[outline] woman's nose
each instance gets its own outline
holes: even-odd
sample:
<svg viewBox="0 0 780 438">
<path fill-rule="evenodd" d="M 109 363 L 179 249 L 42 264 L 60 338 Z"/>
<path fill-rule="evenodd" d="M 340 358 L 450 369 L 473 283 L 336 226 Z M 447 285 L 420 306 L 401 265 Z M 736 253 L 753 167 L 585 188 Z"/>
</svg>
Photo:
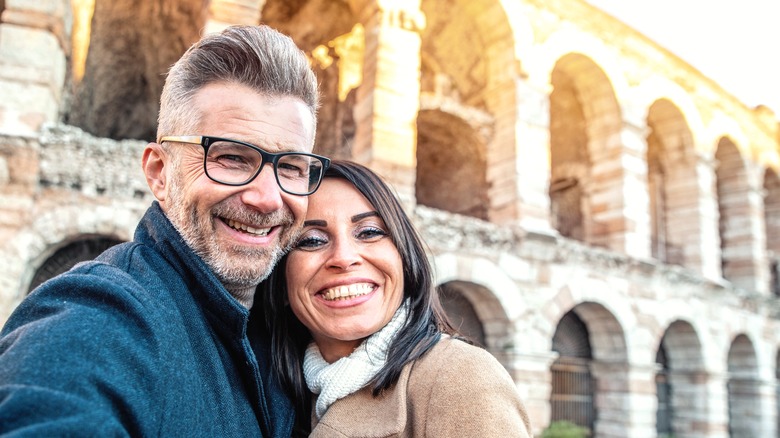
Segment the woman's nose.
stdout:
<svg viewBox="0 0 780 438">
<path fill-rule="evenodd" d="M 338 269 L 346 270 L 353 266 L 360 264 L 361 258 L 358 246 L 350 239 L 338 238 L 332 247 L 333 249 L 328 262 L 329 266 Z"/>
</svg>

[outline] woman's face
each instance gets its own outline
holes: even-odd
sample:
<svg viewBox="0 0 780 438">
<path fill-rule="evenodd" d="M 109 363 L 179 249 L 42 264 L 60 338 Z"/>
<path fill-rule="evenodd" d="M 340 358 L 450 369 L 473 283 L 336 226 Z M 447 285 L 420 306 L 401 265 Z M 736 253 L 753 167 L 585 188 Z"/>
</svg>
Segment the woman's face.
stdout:
<svg viewBox="0 0 780 438">
<path fill-rule="evenodd" d="M 324 358 L 330 363 L 348 355 L 366 338 L 386 325 L 400 306 L 403 296 L 403 272 L 400 254 L 392 241 L 385 223 L 368 200 L 347 181 L 339 178 L 327 178 L 310 198 L 302 235 L 289 255 L 286 268 L 289 301 L 294 314 L 310 331 Z"/>
</svg>

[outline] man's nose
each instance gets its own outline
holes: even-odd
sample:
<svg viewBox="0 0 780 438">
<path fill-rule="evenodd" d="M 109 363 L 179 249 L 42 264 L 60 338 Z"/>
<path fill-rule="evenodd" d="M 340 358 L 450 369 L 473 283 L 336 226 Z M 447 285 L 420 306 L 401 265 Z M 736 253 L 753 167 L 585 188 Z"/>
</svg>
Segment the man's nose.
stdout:
<svg viewBox="0 0 780 438">
<path fill-rule="evenodd" d="M 263 213 L 270 213 L 278 210 L 282 208 L 284 203 L 282 196 L 282 192 L 277 182 L 274 174 L 273 165 L 269 163 L 263 166 L 256 178 L 247 185 L 241 195 L 243 203 Z"/>
</svg>

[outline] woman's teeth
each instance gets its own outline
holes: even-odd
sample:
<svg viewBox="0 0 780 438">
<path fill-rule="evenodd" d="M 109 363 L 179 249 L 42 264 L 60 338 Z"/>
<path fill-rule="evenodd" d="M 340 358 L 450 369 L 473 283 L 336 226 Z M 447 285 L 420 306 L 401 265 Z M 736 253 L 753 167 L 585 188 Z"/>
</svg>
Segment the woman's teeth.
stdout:
<svg viewBox="0 0 780 438">
<path fill-rule="evenodd" d="M 271 228 L 254 228 L 241 223 L 235 221 L 231 219 L 227 219 L 226 222 L 231 228 L 251 234 L 258 236 L 265 236 L 269 234 Z"/>
<path fill-rule="evenodd" d="M 370 293 L 374 288 L 373 284 L 363 283 L 358 284 L 353 284 L 331 288 L 321 294 L 323 298 L 328 301 L 350 299 Z"/>
</svg>

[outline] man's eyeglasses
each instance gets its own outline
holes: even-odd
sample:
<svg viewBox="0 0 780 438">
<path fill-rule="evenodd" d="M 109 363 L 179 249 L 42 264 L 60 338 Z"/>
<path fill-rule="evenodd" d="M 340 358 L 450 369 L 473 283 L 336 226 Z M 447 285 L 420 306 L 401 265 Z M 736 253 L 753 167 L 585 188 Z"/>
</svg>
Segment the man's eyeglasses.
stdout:
<svg viewBox="0 0 780 438">
<path fill-rule="evenodd" d="M 292 152 L 270 153 L 250 144 L 234 140 L 216 137 L 202 136 L 165 136 L 160 139 L 159 143 L 170 142 L 201 145 L 204 150 L 204 168 L 206 176 L 217 183 L 233 186 L 240 186 L 248 184 L 258 176 L 265 164 L 272 164 L 277 183 L 284 192 L 295 195 L 310 195 L 316 191 L 322 179 L 323 174 L 330 164 L 330 159 L 313 154 Z"/>
</svg>

